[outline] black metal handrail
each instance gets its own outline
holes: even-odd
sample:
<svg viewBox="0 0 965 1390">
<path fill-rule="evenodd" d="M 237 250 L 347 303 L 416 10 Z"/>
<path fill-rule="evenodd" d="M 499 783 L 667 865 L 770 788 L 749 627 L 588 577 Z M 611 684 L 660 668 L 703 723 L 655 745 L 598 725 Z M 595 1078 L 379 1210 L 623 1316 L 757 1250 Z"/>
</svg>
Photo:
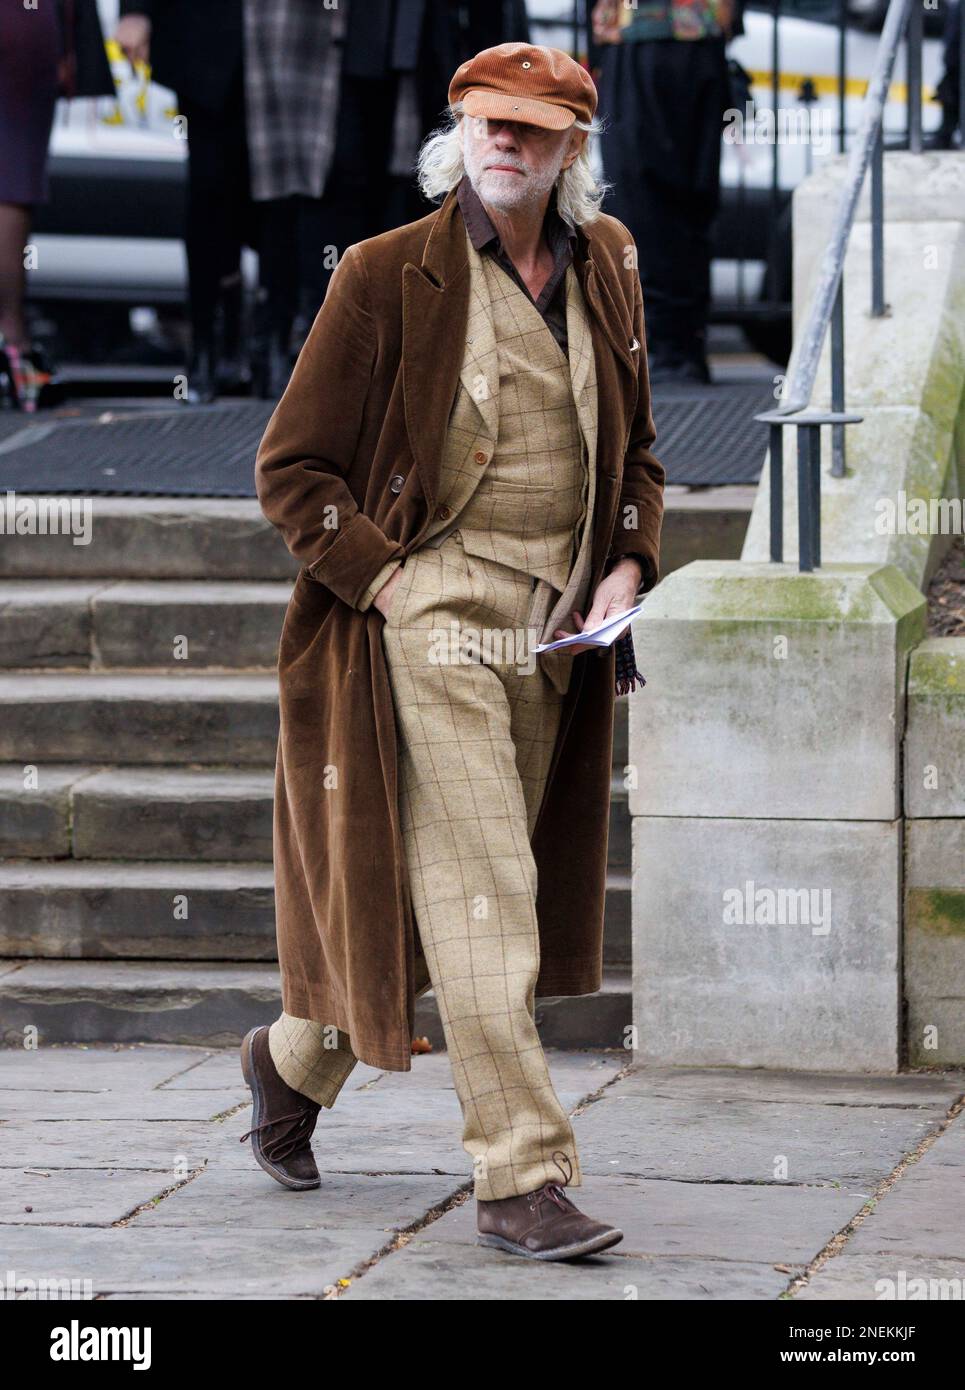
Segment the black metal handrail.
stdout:
<svg viewBox="0 0 965 1390">
<path fill-rule="evenodd" d="M 797 427 L 799 570 L 810 571 L 820 566 L 820 427 L 832 426 L 832 476 L 845 476 L 844 427 L 864 418 L 845 410 L 843 279 L 844 261 L 865 176 L 871 168 L 871 316 L 885 315 L 884 256 L 883 117 L 898 47 L 904 35 L 907 41 L 908 145 L 912 153 L 922 152 L 921 83 L 922 14 L 919 0 L 891 0 L 880 38 L 855 140 L 851 148 L 847 174 L 820 266 L 817 288 L 803 329 L 793 373 L 786 384 L 779 408 L 753 417 L 770 427 L 770 560 L 783 562 L 783 427 L 790 424 Z M 810 404 L 824 342 L 831 327 L 831 411 L 812 410 Z"/>
</svg>

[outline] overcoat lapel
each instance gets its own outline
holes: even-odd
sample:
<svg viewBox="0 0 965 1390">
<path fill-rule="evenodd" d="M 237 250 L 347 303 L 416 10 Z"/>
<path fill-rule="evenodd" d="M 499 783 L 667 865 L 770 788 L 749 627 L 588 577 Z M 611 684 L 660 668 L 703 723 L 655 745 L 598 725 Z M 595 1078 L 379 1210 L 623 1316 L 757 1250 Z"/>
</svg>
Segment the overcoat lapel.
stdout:
<svg viewBox="0 0 965 1390">
<path fill-rule="evenodd" d="M 631 338 L 629 325 L 625 325 L 605 280 L 597 274 L 595 263 L 591 256 L 584 269 L 583 286 L 585 296 L 592 312 L 598 320 L 619 360 L 627 368 L 635 382 L 639 366 L 631 350 Z"/>
<path fill-rule="evenodd" d="M 403 268 L 402 364 L 406 428 L 412 453 L 431 518 L 439 494 L 442 440 L 463 364 L 469 301 L 469 279 L 463 219 L 453 190 L 444 200 L 426 243 L 421 266 L 408 261 Z"/>
</svg>

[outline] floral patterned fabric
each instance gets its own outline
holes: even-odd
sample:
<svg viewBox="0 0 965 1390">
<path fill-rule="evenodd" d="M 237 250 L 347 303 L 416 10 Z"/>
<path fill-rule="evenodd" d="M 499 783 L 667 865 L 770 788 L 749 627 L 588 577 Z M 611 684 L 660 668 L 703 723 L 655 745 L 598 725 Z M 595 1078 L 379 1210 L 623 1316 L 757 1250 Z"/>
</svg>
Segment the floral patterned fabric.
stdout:
<svg viewBox="0 0 965 1390">
<path fill-rule="evenodd" d="M 723 30 L 717 20 L 718 0 L 636 0 L 635 4 L 622 0 L 599 0 L 593 15 L 594 29 L 598 42 L 620 43 L 667 38 L 690 40 L 720 36 Z"/>
</svg>

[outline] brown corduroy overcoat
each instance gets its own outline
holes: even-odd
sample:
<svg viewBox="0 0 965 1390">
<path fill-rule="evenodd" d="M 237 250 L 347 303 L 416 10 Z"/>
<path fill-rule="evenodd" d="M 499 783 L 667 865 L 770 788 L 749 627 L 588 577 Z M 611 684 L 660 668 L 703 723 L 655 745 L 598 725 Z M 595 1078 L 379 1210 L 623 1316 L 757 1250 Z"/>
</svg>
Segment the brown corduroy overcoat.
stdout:
<svg viewBox="0 0 965 1390">
<path fill-rule="evenodd" d="M 382 642 L 383 614 L 356 605 L 385 562 L 417 548 L 439 502 L 442 447 L 463 361 L 468 308 L 469 270 L 464 222 L 453 191 L 435 212 L 414 223 L 354 245 L 345 252 L 256 455 L 256 485 L 260 506 L 302 565 L 287 610 L 279 648 L 280 726 L 274 809 L 275 902 L 284 1010 L 334 1026 L 349 1034 L 356 1057 L 374 1067 L 410 1070 L 414 1008 L 413 963 L 418 945 L 397 806 L 398 768 L 394 708 Z M 601 986 L 614 694 L 614 650 L 576 656 L 533 846 L 537 867 L 541 966 L 538 995 L 590 994 Z M 604 215 L 579 228 L 575 265 L 590 316 L 598 387 L 597 497 L 593 521 L 591 595 L 616 556 L 636 551 L 651 563 L 648 588 L 657 578 L 665 470 L 649 450 L 655 438 L 647 371 L 642 298 L 632 239 L 621 222 Z"/>
</svg>

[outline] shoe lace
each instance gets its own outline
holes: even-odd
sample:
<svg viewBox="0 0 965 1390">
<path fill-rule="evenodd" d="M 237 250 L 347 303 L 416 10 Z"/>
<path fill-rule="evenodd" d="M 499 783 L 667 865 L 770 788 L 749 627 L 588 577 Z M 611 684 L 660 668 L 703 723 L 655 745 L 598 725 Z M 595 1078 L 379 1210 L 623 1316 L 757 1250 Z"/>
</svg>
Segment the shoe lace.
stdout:
<svg viewBox="0 0 965 1390">
<path fill-rule="evenodd" d="M 308 1142 L 319 1107 L 310 1104 L 288 1114 L 268 1120 L 252 1128 L 240 1137 L 239 1142 L 244 1142 L 254 1135 L 272 1127 L 288 1125 L 279 1134 L 263 1143 L 263 1150 L 266 1157 L 273 1161 L 281 1161 L 302 1147 Z"/>
<path fill-rule="evenodd" d="M 564 1176 L 564 1184 L 555 1181 L 548 1182 L 532 1194 L 531 1206 L 534 1211 L 544 1202 L 551 1201 L 564 1212 L 578 1210 L 567 1196 L 563 1186 L 572 1180 L 572 1164 L 568 1156 L 562 1151 L 555 1151 L 553 1155 L 554 1162 Z M 567 1166 L 565 1171 L 557 1156 L 564 1158 Z"/>
</svg>

